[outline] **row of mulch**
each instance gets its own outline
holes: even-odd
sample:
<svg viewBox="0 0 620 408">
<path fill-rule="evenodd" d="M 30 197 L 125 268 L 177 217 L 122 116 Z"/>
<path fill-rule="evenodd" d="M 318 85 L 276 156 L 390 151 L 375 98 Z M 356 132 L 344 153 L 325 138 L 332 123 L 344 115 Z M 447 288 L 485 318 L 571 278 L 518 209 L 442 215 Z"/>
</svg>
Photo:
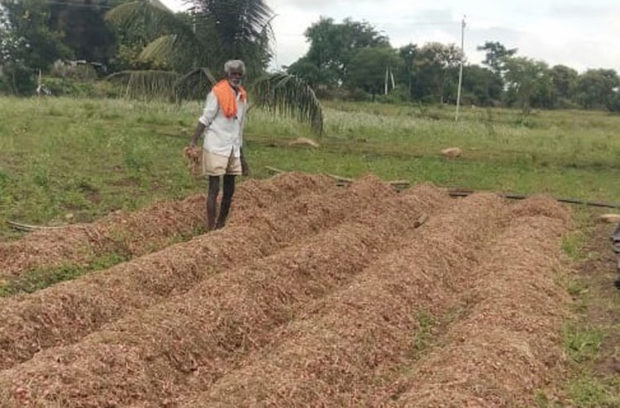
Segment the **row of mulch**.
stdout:
<svg viewBox="0 0 620 408">
<path fill-rule="evenodd" d="M 191 237 L 203 230 L 205 212 L 204 195 L 197 194 L 180 201 L 159 202 L 136 212 L 116 212 L 89 224 L 73 225 L 61 228 L 36 230 L 17 241 L 0 243 L 0 277 L 12 277 L 20 275 L 30 270 L 57 266 L 63 264 L 87 265 L 98 257 L 111 253 L 117 253 L 129 257 L 137 257 L 163 248 L 182 237 Z M 326 176 L 314 176 L 301 173 L 286 173 L 265 181 L 250 180 L 241 184 L 237 189 L 231 221 L 246 211 L 267 207 L 281 201 L 288 200 L 308 191 L 322 192 L 332 183 Z"/>
<path fill-rule="evenodd" d="M 273 347 L 265 353 L 257 353 L 249 364 L 221 379 L 208 391 L 182 405 L 188 407 L 238 407 L 257 406 L 292 407 L 325 406 L 357 406 L 362 397 L 384 381 L 402 356 L 412 352 L 411 343 L 419 323 L 415 312 L 421 309 L 432 316 L 454 304 L 458 284 L 476 269 L 478 259 L 488 242 L 500 229 L 505 210 L 502 200 L 494 195 L 475 195 L 461 201 L 450 210 L 430 219 L 420 232 L 418 237 L 399 250 L 387 255 L 364 271 L 351 285 L 307 308 L 306 317 L 292 323 L 278 334 Z"/>
<path fill-rule="evenodd" d="M 463 204 L 465 213 L 456 212 L 447 218 L 457 230 L 429 225 L 426 247 L 415 245 L 392 256 L 360 276 L 360 281 L 343 292 L 321 301 L 307 318 L 286 328 L 272 350 L 256 355 L 253 362 L 223 378 L 207 392 L 186 402 L 182 407 L 349 407 L 409 406 L 422 407 L 501 407 L 532 406 L 532 391 L 550 381 L 550 370 L 561 356 L 558 341 L 559 326 L 566 299 L 553 280 L 558 265 L 559 237 L 566 227 L 568 214 L 551 200 L 536 199 L 515 207 L 508 217 L 492 217 L 498 208 L 491 202 L 487 220 L 482 202 Z M 425 330 L 424 321 L 450 316 L 456 319 L 446 338 L 437 340 L 436 351 L 429 355 L 423 353 L 423 363 L 413 368 L 410 363 L 418 354 L 416 339 Z M 457 319 L 468 304 L 474 305 L 464 319 Z M 539 214 L 554 212 L 553 219 Z"/>
<path fill-rule="evenodd" d="M 394 401 L 388 397 L 373 406 L 415 407 L 426 408 L 479 406 L 484 407 L 503 407 L 536 406 L 535 396 L 539 393 L 550 395 L 555 393 L 565 360 L 560 333 L 562 322 L 566 317 L 570 300 L 567 293 L 557 282 L 558 271 L 562 269 L 559 238 L 566 230 L 566 222 L 560 217 L 551 218 L 539 215 L 514 219 L 510 227 L 490 250 L 490 254 L 480 268 L 483 279 L 479 279 L 469 295 L 472 300 L 467 316 L 454 324 L 440 341 L 444 345 L 433 351 L 411 368 L 411 372 L 397 383 L 403 394 Z"/>
<path fill-rule="evenodd" d="M 295 318 L 295 311 L 304 304 L 346 284 L 357 273 L 383 253 L 402 242 L 402 237 L 412 233 L 421 214 L 430 213 L 452 202 L 446 193 L 424 185 L 400 197 L 386 185 L 375 179 L 366 179 L 349 187 L 355 198 L 349 221 L 247 267 L 234 270 L 207 280 L 185 295 L 141 313 L 130 316 L 72 346 L 51 350 L 1 376 L 0 383 L 12 382 L 14 399 L 26 398 L 43 404 L 54 402 L 67 406 L 144 405 L 165 406 L 186 389 L 192 390 L 198 378 L 201 383 L 211 382 L 228 371 L 249 351 L 267 343 L 275 327 Z"/>
<path fill-rule="evenodd" d="M 204 278 L 271 254 L 317 232 L 322 227 L 337 224 L 350 215 L 360 203 L 370 203 L 376 193 L 376 185 L 383 186 L 377 179 L 371 186 L 366 183 L 346 189 L 339 189 L 331 184 L 326 193 L 310 193 L 261 211 L 252 211 L 227 228 L 197 237 L 188 242 L 177 244 L 162 250 L 104 270 L 27 295 L 0 300 L 0 315 L 4 316 L 0 324 L 0 370 L 31 358 L 36 352 L 50 347 L 72 343 L 91 332 L 129 312 L 147 308 L 172 296 L 187 291 Z"/>
</svg>

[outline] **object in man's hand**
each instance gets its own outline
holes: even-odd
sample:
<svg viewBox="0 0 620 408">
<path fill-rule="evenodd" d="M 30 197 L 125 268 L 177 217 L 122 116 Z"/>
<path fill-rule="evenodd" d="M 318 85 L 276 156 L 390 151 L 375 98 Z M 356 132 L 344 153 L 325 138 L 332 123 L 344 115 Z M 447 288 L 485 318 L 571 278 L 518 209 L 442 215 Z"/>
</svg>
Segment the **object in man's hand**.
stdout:
<svg viewBox="0 0 620 408">
<path fill-rule="evenodd" d="M 183 151 L 184 156 L 188 162 L 187 167 L 188 165 L 188 170 L 190 174 L 196 176 L 201 174 L 201 169 L 202 149 L 198 147 L 194 146 L 186 146 Z"/>
</svg>

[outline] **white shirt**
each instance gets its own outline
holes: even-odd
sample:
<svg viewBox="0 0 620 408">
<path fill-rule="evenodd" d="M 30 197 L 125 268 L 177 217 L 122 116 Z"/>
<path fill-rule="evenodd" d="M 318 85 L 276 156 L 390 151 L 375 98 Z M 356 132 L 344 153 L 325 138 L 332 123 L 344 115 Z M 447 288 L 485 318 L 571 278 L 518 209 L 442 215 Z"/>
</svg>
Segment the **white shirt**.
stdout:
<svg viewBox="0 0 620 408">
<path fill-rule="evenodd" d="M 227 118 L 219 108 L 219 106 L 216 95 L 211 91 L 207 96 L 205 107 L 199 121 L 206 126 L 204 138 L 203 148 L 211 153 L 227 156 L 234 155 L 234 157 L 240 157 L 240 151 L 243 141 L 243 129 L 246 105 L 245 101 L 241 101 L 238 92 L 236 95 L 237 113 L 235 117 Z"/>
</svg>

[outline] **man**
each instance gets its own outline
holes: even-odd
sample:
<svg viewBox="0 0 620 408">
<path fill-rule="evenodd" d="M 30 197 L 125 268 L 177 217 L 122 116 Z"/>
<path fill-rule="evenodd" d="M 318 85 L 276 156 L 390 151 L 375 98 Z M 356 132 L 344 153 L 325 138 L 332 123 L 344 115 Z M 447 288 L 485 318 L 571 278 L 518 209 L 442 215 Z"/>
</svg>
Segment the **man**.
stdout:
<svg viewBox="0 0 620 408">
<path fill-rule="evenodd" d="M 245 64 L 240 60 L 230 60 L 225 63 L 224 68 L 226 78 L 217 83 L 208 94 L 205 107 L 190 143 L 190 148 L 194 148 L 200 136 L 205 134 L 202 152 L 202 174 L 208 177 L 208 190 L 206 204 L 206 227 L 208 231 L 224 227 L 230 208 L 235 188 L 235 177 L 242 174 L 248 175 L 249 169 L 242 152 L 244 119 L 246 114 L 247 96 L 241 84 L 242 79 L 245 73 Z M 223 175 L 223 194 L 219 216 L 216 222 L 216 202 L 220 187 L 220 179 Z"/>
</svg>

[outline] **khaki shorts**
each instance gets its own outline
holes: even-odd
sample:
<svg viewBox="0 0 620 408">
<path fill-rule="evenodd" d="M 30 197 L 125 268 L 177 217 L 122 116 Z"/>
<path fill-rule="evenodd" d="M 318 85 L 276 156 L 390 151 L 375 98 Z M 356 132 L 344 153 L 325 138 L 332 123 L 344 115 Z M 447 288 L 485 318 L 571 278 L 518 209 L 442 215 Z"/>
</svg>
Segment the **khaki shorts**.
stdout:
<svg viewBox="0 0 620 408">
<path fill-rule="evenodd" d="M 202 175 L 205 176 L 238 175 L 242 175 L 242 169 L 240 157 L 234 157 L 234 155 L 231 151 L 230 157 L 209 152 L 203 149 L 202 162 Z"/>
</svg>

